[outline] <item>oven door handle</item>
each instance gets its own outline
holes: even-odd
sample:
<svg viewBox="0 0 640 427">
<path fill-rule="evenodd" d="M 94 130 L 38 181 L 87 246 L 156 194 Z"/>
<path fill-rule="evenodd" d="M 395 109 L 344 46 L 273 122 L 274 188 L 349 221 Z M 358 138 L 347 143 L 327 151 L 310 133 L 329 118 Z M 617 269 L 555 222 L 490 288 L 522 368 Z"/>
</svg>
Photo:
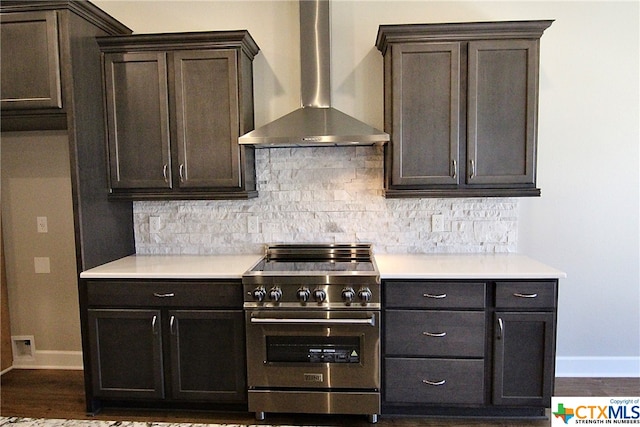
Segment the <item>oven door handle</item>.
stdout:
<svg viewBox="0 0 640 427">
<path fill-rule="evenodd" d="M 330 325 L 366 325 L 375 326 L 375 316 L 364 319 L 323 319 L 301 318 L 265 318 L 253 317 L 250 319 L 251 323 L 276 324 L 307 324 Z"/>
</svg>

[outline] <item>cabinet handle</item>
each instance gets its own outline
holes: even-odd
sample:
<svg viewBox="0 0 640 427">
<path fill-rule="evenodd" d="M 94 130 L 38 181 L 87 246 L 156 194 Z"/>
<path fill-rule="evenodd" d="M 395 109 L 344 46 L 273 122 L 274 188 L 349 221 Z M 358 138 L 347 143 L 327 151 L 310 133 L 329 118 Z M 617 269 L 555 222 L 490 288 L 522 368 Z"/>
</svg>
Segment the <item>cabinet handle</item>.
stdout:
<svg viewBox="0 0 640 427">
<path fill-rule="evenodd" d="M 163 176 L 165 183 L 168 183 L 168 176 L 167 174 L 168 166 L 169 165 L 165 164 L 163 166 Z"/>
<path fill-rule="evenodd" d="M 157 324 L 157 315 L 154 315 L 152 319 L 152 333 L 155 335 L 159 334 L 158 333 Z"/>
<path fill-rule="evenodd" d="M 535 298 L 539 295 L 537 293 L 527 294 L 517 293 L 512 294 L 516 297 L 523 298 Z"/>
<path fill-rule="evenodd" d="M 434 381 L 424 379 L 421 381 L 425 384 L 433 386 L 440 386 L 445 384 L 446 382 L 446 380 Z"/>
<path fill-rule="evenodd" d="M 176 327 L 175 329 L 176 324 L 176 320 L 175 316 L 172 315 L 170 318 L 170 332 L 172 335 L 176 335 Z"/>
<path fill-rule="evenodd" d="M 165 294 L 157 293 L 153 293 L 154 296 L 160 298 L 167 298 L 174 297 L 175 295 L 175 293 L 163 293 Z"/>
<path fill-rule="evenodd" d="M 497 339 L 502 339 L 502 338 L 504 331 L 504 325 L 503 320 L 502 318 L 498 318 L 498 323 L 499 327 Z"/>
<path fill-rule="evenodd" d="M 456 159 L 452 159 L 452 178 L 455 179 L 457 178 L 457 163 Z"/>
<path fill-rule="evenodd" d="M 424 292 L 423 297 L 427 298 L 438 299 L 442 299 L 446 298 L 447 294 L 446 293 L 442 294 L 435 294 L 425 293 Z"/>
<path fill-rule="evenodd" d="M 184 182 L 184 165 L 182 162 L 179 167 L 179 174 L 180 182 Z"/>
<path fill-rule="evenodd" d="M 423 335 L 431 337 L 444 337 L 448 334 L 445 332 L 436 333 L 426 332 L 426 331 L 422 333 Z"/>
<path fill-rule="evenodd" d="M 471 179 L 475 178 L 476 173 L 476 169 L 475 162 L 472 158 L 470 161 L 470 173 L 469 178 Z"/>
</svg>

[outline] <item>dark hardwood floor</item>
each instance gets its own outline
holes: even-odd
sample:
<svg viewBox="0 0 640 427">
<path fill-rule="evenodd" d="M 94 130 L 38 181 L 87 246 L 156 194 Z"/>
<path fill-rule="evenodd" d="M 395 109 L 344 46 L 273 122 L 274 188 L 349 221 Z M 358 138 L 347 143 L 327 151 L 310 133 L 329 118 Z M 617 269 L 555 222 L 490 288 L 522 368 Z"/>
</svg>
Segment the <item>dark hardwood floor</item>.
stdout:
<svg viewBox="0 0 640 427">
<path fill-rule="evenodd" d="M 265 422 L 257 423 L 251 413 L 226 413 L 186 411 L 132 410 L 109 408 L 94 417 L 88 416 L 85 412 L 83 380 L 83 371 L 44 370 L 13 370 L 0 377 L 0 415 L 40 418 L 85 419 L 198 423 L 292 425 L 353 426 L 360 427 L 370 426 L 365 416 L 333 416 L 268 414 Z M 640 378 L 556 378 L 555 396 L 640 396 Z M 549 427 L 549 420 L 498 420 L 409 418 L 383 417 L 379 419 L 378 427 L 414 427 L 495 426 Z"/>
</svg>

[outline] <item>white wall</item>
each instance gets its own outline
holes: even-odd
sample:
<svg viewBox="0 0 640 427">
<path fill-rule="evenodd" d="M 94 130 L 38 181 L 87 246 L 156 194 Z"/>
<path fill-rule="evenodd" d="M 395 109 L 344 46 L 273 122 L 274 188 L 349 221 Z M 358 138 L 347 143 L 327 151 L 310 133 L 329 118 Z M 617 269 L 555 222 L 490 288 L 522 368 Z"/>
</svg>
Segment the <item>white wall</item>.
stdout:
<svg viewBox="0 0 640 427">
<path fill-rule="evenodd" d="M 332 105 L 372 125 L 382 128 L 382 60 L 374 45 L 378 25 L 400 23 L 549 19 L 557 20 L 541 39 L 541 58 L 538 185 L 542 188 L 542 198 L 520 200 L 518 250 L 568 272 L 569 277 L 561 283 L 558 329 L 558 375 L 614 376 L 619 375 L 640 376 L 639 176 L 638 41 L 639 6 L 637 2 L 532 2 L 332 1 Z M 299 105 L 299 83 L 297 3 L 293 1 L 234 1 L 168 2 L 95 0 L 96 4 L 139 33 L 248 28 L 262 50 L 254 62 L 256 125 L 262 125 Z"/>
<path fill-rule="evenodd" d="M 39 131 L 35 132 L 3 132 L 1 136 L 1 155 L 2 219 L 11 327 L 11 336 L 34 336 L 34 342 L 31 348 L 34 358 L 27 358 L 14 354 L 13 366 L 22 368 L 59 366 L 78 367 L 82 366 L 80 323 L 78 300 L 74 225 L 68 141 L 66 131 Z M 49 272 L 36 272 L 34 262 L 35 257 L 49 259 Z M 47 217 L 48 232 L 37 233 L 36 217 Z"/>
</svg>

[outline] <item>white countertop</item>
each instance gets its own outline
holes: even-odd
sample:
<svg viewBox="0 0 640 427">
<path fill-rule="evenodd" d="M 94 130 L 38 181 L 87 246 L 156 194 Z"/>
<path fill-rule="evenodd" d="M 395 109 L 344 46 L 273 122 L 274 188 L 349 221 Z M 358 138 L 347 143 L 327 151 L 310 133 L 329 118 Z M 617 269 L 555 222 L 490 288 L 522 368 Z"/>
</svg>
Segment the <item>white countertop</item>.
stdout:
<svg viewBox="0 0 640 427">
<path fill-rule="evenodd" d="M 382 279 L 537 279 L 560 278 L 567 277 L 565 273 L 526 256 L 517 254 L 376 254 L 375 259 Z"/>
<path fill-rule="evenodd" d="M 376 254 L 375 257 L 382 279 L 542 279 L 567 277 L 565 273 L 526 256 L 513 254 Z M 259 261 L 262 255 L 132 255 L 82 272 L 80 277 L 87 279 L 240 279 L 243 273 Z"/>
<path fill-rule="evenodd" d="M 252 255 L 132 255 L 82 272 L 80 277 L 90 279 L 215 279 L 241 279 L 243 273 L 259 261 L 262 255 L 256 254 Z"/>
</svg>

